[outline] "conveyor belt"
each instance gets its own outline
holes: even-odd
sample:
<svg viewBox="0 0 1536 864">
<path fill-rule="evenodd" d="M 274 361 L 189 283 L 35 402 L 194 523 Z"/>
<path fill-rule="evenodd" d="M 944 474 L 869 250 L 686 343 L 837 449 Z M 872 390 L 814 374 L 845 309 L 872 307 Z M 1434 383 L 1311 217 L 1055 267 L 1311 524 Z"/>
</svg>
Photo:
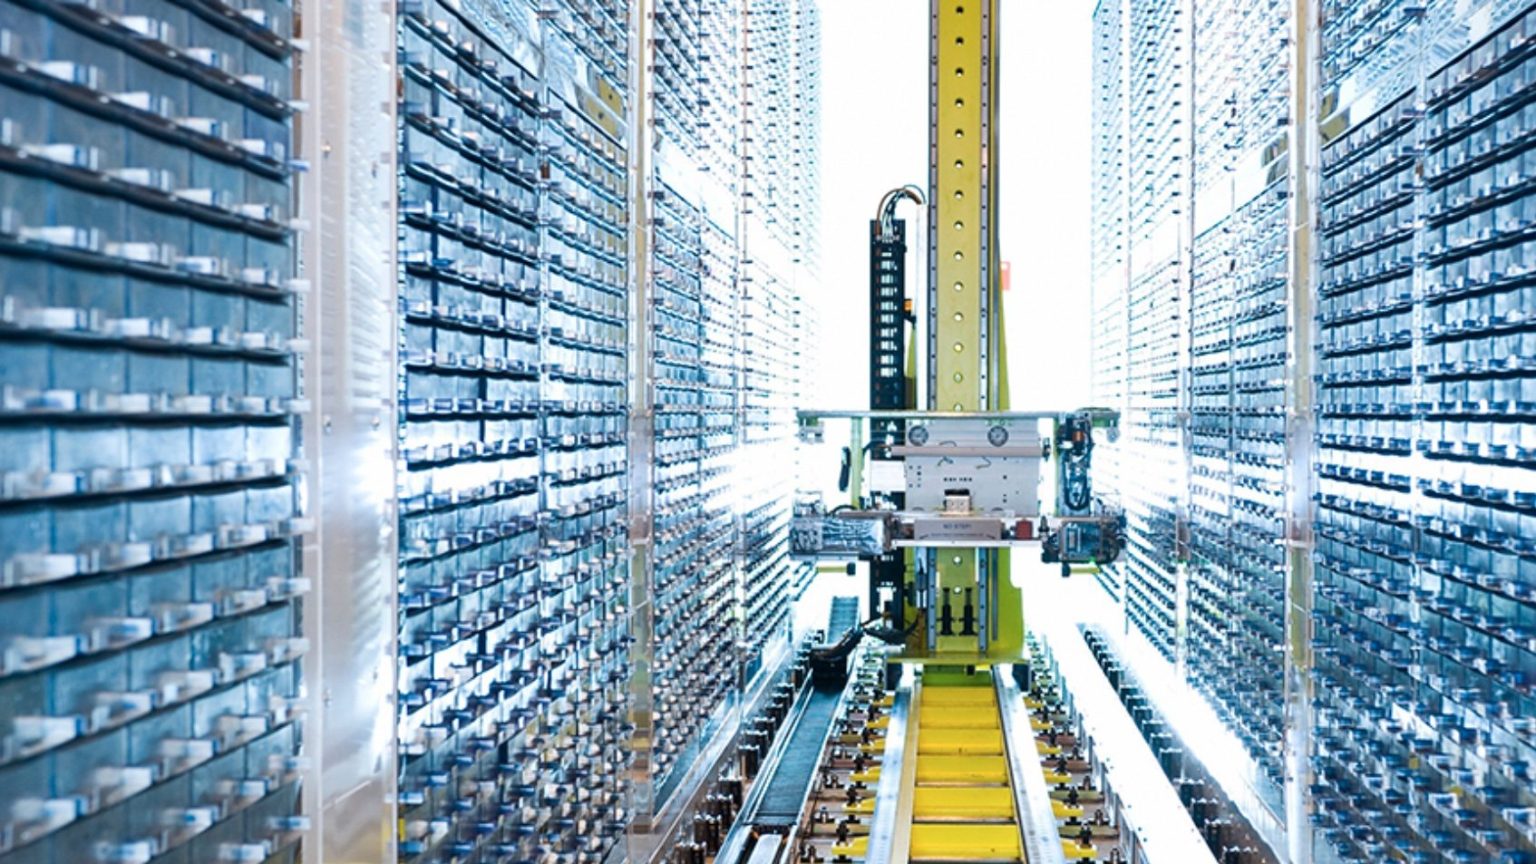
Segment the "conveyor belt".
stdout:
<svg viewBox="0 0 1536 864">
<path fill-rule="evenodd" d="M 788 740 L 785 749 L 754 810 L 747 817 L 752 825 L 790 828 L 796 824 L 806 801 L 807 789 L 821 759 L 823 743 L 828 735 L 842 696 L 841 692 L 813 691 L 807 697 L 807 704 Z"/>
<path fill-rule="evenodd" d="M 912 779 L 908 861 L 980 861 L 1019 862 L 1025 861 L 996 693 L 989 672 L 968 675 L 928 670 L 916 698 L 912 728 L 916 756 Z"/>
<path fill-rule="evenodd" d="M 833 599 L 829 617 L 828 628 L 826 632 L 826 639 L 828 643 L 836 643 L 846 632 L 859 624 L 859 601 L 857 597 L 848 597 L 840 596 Z"/>
<path fill-rule="evenodd" d="M 1026 766 L 1036 761 L 1029 737 L 1008 742 L 998 689 L 988 669 L 973 673 L 927 667 L 914 684 L 901 686 L 892 710 L 885 756 L 880 767 L 878 800 L 861 802 L 860 811 L 869 816 L 869 837 L 850 837 L 832 848 L 833 861 L 857 861 L 902 864 L 909 862 L 1026 862 L 1023 788 L 1014 788 L 1020 769 L 1016 754 L 1008 752 L 1008 744 L 1028 746 Z"/>
<path fill-rule="evenodd" d="M 827 739 L 843 695 L 843 690 L 812 690 L 807 694 L 805 707 L 796 720 L 773 772 L 761 794 L 744 818 L 753 826 L 789 830 L 796 825 L 805 803 L 808 788 L 821 760 L 823 742 Z M 855 597 L 834 597 L 830 611 L 826 638 L 829 643 L 835 642 L 847 631 L 858 625 L 859 600 Z"/>
<path fill-rule="evenodd" d="M 1022 694 L 1010 677 L 995 678 L 986 669 L 973 674 L 927 667 L 913 684 L 903 684 L 896 693 L 880 772 L 877 800 L 861 800 L 844 811 L 868 817 L 867 837 L 854 830 L 832 847 L 830 860 L 890 864 L 913 862 L 1006 862 L 1010 864 L 1065 864 L 1070 861 L 1111 860 L 1122 835 L 1092 778 L 1091 760 L 1076 750 L 1078 742 L 1058 693 L 1045 675 L 1036 675 L 1033 692 Z"/>
</svg>

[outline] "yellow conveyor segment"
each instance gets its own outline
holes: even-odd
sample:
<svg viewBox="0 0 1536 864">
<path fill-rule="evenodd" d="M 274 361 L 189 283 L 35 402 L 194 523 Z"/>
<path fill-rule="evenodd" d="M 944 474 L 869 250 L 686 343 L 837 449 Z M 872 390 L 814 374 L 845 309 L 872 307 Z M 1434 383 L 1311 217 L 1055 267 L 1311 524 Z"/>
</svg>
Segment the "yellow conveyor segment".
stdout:
<svg viewBox="0 0 1536 864">
<path fill-rule="evenodd" d="M 1000 728 L 985 729 L 924 729 L 920 737 L 918 749 L 919 756 L 926 754 L 950 756 L 1000 756 L 1002 752 L 1002 736 Z"/>
<path fill-rule="evenodd" d="M 1005 786 L 919 786 L 914 791 L 914 817 L 925 821 L 988 822 L 1013 822 L 1013 803 L 1010 789 Z"/>
<path fill-rule="evenodd" d="M 966 861 L 1025 862 L 1009 774 L 996 692 L 989 673 L 949 675 L 932 670 L 916 693 L 915 760 L 912 789 L 903 790 L 912 804 L 908 854 L 909 861 L 951 862 Z"/>
<path fill-rule="evenodd" d="M 931 786 L 948 784 L 963 785 L 999 785 L 1008 783 L 1008 767 L 1005 759 L 1000 756 L 952 756 L 930 755 L 920 760 L 915 774 L 917 784 Z"/>
</svg>

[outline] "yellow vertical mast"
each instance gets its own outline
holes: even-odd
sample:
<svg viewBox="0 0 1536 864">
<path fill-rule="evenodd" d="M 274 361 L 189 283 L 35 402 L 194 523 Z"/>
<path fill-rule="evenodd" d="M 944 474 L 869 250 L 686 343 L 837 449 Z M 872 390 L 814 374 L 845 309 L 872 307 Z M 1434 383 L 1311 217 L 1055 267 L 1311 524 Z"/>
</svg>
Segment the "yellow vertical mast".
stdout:
<svg viewBox="0 0 1536 864">
<path fill-rule="evenodd" d="M 1001 411 L 1007 404 L 1002 363 L 1000 276 L 997 245 L 996 180 L 997 0 L 933 0 L 931 7 L 929 283 L 928 292 L 929 409 L 944 412 Z M 957 606 L 970 588 L 977 604 L 996 611 L 984 645 L 976 636 L 937 636 L 933 660 L 966 663 L 1012 660 L 1022 650 L 1022 615 L 1018 591 L 1006 582 L 1007 556 L 998 550 L 939 549 L 934 559 L 937 590 L 926 613 L 936 615 L 946 596 Z M 919 633 L 912 647 L 925 646 L 909 654 L 926 654 L 927 636 Z"/>
</svg>

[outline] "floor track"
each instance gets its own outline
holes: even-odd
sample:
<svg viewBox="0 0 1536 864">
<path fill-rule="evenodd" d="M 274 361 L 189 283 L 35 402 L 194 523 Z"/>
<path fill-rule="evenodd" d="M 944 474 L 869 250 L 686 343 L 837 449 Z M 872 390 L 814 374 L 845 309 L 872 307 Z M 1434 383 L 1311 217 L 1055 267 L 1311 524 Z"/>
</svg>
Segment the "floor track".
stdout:
<svg viewBox="0 0 1536 864">
<path fill-rule="evenodd" d="M 916 694 L 915 721 L 908 731 L 915 749 L 908 856 L 912 862 L 1024 862 L 1014 793 L 1009 776 L 997 696 L 989 671 L 969 675 L 928 669 Z"/>
<path fill-rule="evenodd" d="M 1074 720 L 1050 674 L 1042 670 L 1032 677 L 1029 693 L 1020 693 L 1011 680 L 1000 686 L 989 669 L 972 672 L 927 668 L 894 698 L 871 684 L 845 715 L 843 735 L 832 740 L 818 796 L 820 817 L 809 820 L 797 860 L 803 862 L 898 862 L 929 864 L 1049 864 L 1053 862 L 1120 862 L 1122 838 L 1111 807 L 1095 783 L 1093 762 L 1079 750 Z M 883 825 L 881 846 L 878 852 L 870 843 L 870 833 Z M 1000 692 L 1023 704 L 999 705 Z M 893 785 L 882 784 L 881 770 L 891 771 Z M 886 752 L 888 728 L 895 741 L 893 752 Z M 1051 817 L 1041 824 L 1047 799 Z M 902 718 L 899 726 L 888 726 L 893 718 Z"/>
</svg>

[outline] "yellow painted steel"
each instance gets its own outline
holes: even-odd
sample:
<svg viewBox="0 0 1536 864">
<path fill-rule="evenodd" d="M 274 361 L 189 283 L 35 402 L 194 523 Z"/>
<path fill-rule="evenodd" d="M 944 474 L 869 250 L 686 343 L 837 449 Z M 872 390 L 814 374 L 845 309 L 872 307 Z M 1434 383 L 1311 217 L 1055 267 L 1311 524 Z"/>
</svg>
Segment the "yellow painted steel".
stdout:
<svg viewBox="0 0 1536 864">
<path fill-rule="evenodd" d="M 1002 751 L 1002 735 L 999 729 L 940 728 L 936 729 L 924 729 L 919 737 L 918 754 L 969 755 L 1000 755 Z"/>
<path fill-rule="evenodd" d="M 1097 849 L 1091 844 L 1084 845 L 1072 840 L 1063 840 L 1062 844 L 1064 855 L 1069 860 L 1095 860 L 1097 856 Z"/>
<path fill-rule="evenodd" d="M 933 37 L 934 113 L 933 139 L 935 232 L 934 262 L 937 282 L 937 351 L 935 401 L 938 410 L 973 411 L 981 409 L 982 300 L 989 263 L 983 256 L 984 237 L 983 212 L 986 205 L 990 150 L 983 121 L 989 110 L 981 89 L 991 73 L 990 58 L 984 58 L 985 13 L 995 0 L 965 0 L 961 3 L 936 0 Z"/>
<path fill-rule="evenodd" d="M 921 785 L 962 784 L 976 785 L 1003 784 L 1008 781 L 1008 769 L 1006 761 L 1002 756 L 950 756 L 926 755 L 919 760 L 916 770 L 916 782 Z"/>
<path fill-rule="evenodd" d="M 876 799 L 873 795 L 862 799 L 852 804 L 845 804 L 843 807 L 843 812 L 850 814 L 865 816 L 873 814 L 876 804 Z"/>
<path fill-rule="evenodd" d="M 1013 822 L 1013 803 L 1011 790 L 1006 786 L 919 786 L 914 790 L 913 805 L 913 818 L 918 822 L 953 820 L 966 822 L 997 821 Z"/>
<path fill-rule="evenodd" d="M 998 704 L 990 670 L 984 669 L 973 675 L 928 666 L 914 705 L 913 787 L 902 790 L 911 802 L 911 825 L 908 840 L 908 861 L 1024 861 L 1020 828 L 1017 822 Z"/>
<path fill-rule="evenodd" d="M 1025 861 L 992 673 L 994 664 L 1024 658 L 1024 628 L 1021 590 L 1013 585 L 1007 550 L 943 549 L 936 554 L 936 593 L 929 608 L 908 611 L 931 625 L 946 603 L 951 607 L 956 634 L 937 634 L 930 649 L 925 627 L 914 633 L 901 660 L 924 664 L 924 677 L 910 715 L 911 786 L 902 790 L 912 814 L 907 847 L 909 861 Z M 931 408 L 942 411 L 1008 410 L 1009 405 L 996 224 L 996 45 L 998 0 L 932 0 L 931 210 L 932 328 Z M 984 649 L 978 634 L 959 635 L 960 614 L 968 590 L 984 618 L 987 639 Z M 914 559 L 907 555 L 907 580 L 914 580 Z"/>
<path fill-rule="evenodd" d="M 833 845 L 831 851 L 836 860 L 863 860 L 866 856 L 869 842 L 867 837 L 852 838 L 849 843 Z"/>
<path fill-rule="evenodd" d="M 969 860 L 996 861 L 1023 861 L 1017 825 L 953 824 L 930 823 L 913 825 L 909 847 L 909 860 L 914 861 L 946 861 Z"/>
<path fill-rule="evenodd" d="M 1012 581 L 1012 550 L 1003 549 L 996 551 L 998 583 L 994 592 L 998 625 L 988 648 L 989 655 L 1000 662 L 1026 662 L 1028 655 L 1025 642 L 1026 630 L 1022 588 Z M 991 355 L 994 362 L 994 370 L 991 378 L 993 403 L 997 411 L 1012 410 L 1004 307 L 1001 292 L 997 290 L 991 309 L 993 318 Z M 1001 273 L 997 247 L 993 244 L 993 273 Z M 992 190 L 993 209 L 996 213 L 996 185 Z M 993 124 L 994 144 L 997 127 Z"/>
<path fill-rule="evenodd" d="M 1052 805 L 1053 815 L 1058 819 L 1065 819 L 1074 818 L 1081 819 L 1084 814 L 1084 808 L 1080 806 L 1071 806 L 1062 801 L 1052 799 Z"/>
<path fill-rule="evenodd" d="M 863 486 L 864 460 L 864 448 L 863 444 L 864 426 L 860 423 L 853 423 L 851 430 L 851 437 L 849 446 L 850 458 L 849 504 L 856 508 L 860 506 Z"/>
<path fill-rule="evenodd" d="M 941 673 L 930 673 L 924 680 L 932 683 L 924 693 L 922 707 L 926 708 L 934 706 L 984 706 L 995 709 L 997 705 L 995 693 L 991 688 L 974 685 L 965 677 L 959 677 L 958 683 L 938 680 L 943 677 Z M 999 719 L 994 712 L 987 720 L 993 726 L 999 725 Z M 976 676 L 981 680 L 990 682 L 990 675 Z"/>
<path fill-rule="evenodd" d="M 933 706 L 925 705 L 921 711 L 920 721 L 924 729 L 984 729 L 997 727 L 997 720 L 995 716 L 991 717 L 976 711 L 965 710 L 964 706 Z"/>
<path fill-rule="evenodd" d="M 998 0 L 932 0 L 930 127 L 933 310 L 931 407 L 944 411 L 1007 410 L 1008 401 L 997 224 L 996 116 Z M 925 631 L 914 634 L 902 661 L 977 666 L 1020 659 L 1023 647 L 1022 593 L 1011 584 L 1011 555 L 1003 549 L 989 555 L 985 602 L 979 594 L 981 557 L 974 549 L 944 549 L 936 556 L 936 595 L 929 610 L 911 610 L 914 615 L 936 616 L 947 599 L 957 619 L 968 589 L 989 611 L 985 651 L 976 635 L 937 634 L 930 651 Z"/>
<path fill-rule="evenodd" d="M 948 411 L 976 411 L 984 407 L 983 301 L 991 290 L 987 213 L 991 149 L 987 131 L 991 120 L 983 86 L 992 77 L 992 58 L 984 51 L 993 0 L 933 0 L 931 122 L 932 194 L 934 293 L 934 330 L 933 407 Z M 973 550 L 944 550 L 938 555 L 937 582 L 940 597 L 947 597 L 957 611 L 966 590 L 977 585 L 977 553 Z M 981 653 L 976 636 L 938 635 L 934 648 L 938 658 L 964 665 Z M 942 601 L 936 598 L 927 614 L 936 616 Z"/>
</svg>

